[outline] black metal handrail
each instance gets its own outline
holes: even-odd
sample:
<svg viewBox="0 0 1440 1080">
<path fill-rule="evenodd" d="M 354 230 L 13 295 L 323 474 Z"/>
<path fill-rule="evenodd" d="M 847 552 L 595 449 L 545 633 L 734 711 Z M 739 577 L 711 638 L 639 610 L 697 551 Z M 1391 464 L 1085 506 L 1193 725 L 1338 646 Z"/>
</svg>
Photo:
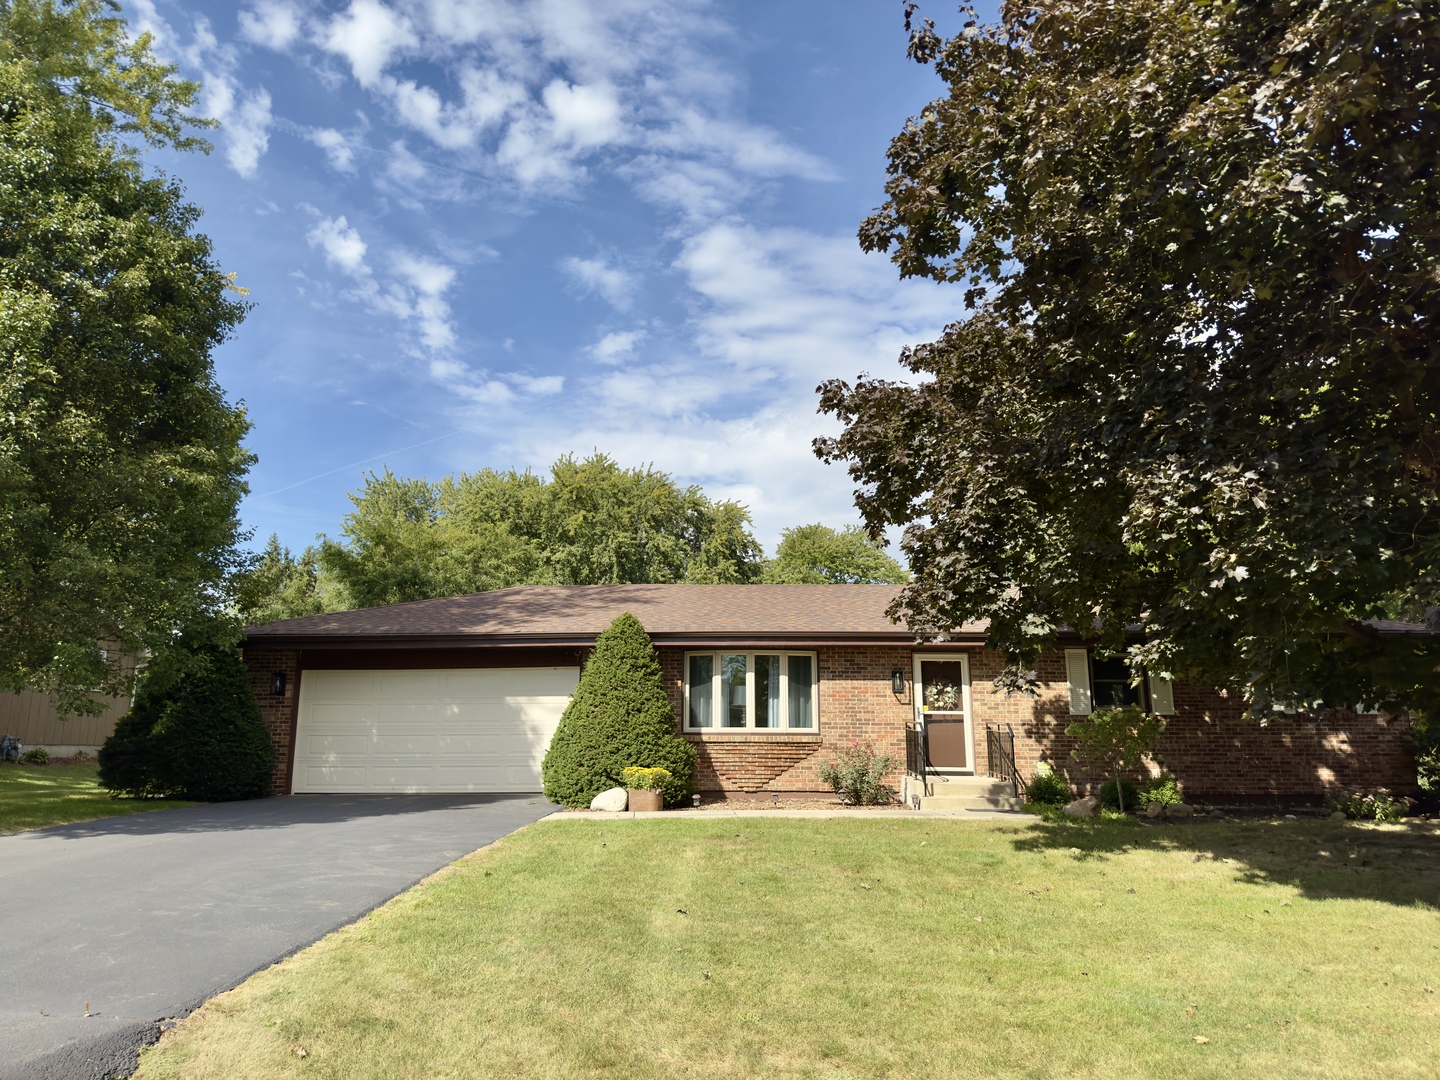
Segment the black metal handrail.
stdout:
<svg viewBox="0 0 1440 1080">
<path fill-rule="evenodd" d="M 1021 776 L 1015 761 L 1013 728 L 1008 723 L 1003 725 L 986 725 L 987 747 L 987 773 L 991 778 L 1014 784 L 1019 795 L 1023 800 L 1027 787 Z"/>
<path fill-rule="evenodd" d="M 914 724 L 906 726 L 906 767 L 908 775 L 924 780 L 927 770 L 927 759 L 924 728 Z"/>
</svg>

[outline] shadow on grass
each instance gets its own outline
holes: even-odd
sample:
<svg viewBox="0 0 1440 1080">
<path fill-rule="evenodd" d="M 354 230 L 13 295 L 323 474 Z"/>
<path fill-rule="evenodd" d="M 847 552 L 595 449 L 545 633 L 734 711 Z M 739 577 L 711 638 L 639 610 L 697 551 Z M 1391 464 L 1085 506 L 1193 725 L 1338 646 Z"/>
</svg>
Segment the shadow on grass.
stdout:
<svg viewBox="0 0 1440 1080">
<path fill-rule="evenodd" d="M 1218 862 L 1234 869 L 1238 883 L 1288 886 L 1307 899 L 1363 899 L 1398 905 L 1440 908 L 1440 825 L 1423 821 L 1384 826 L 1355 823 L 1260 820 L 1236 822 L 1199 822 L 1152 824 L 1129 820 L 1034 823 L 1012 842 L 1017 851 L 1067 853 L 1079 861 L 1106 860 L 1133 852 L 1188 853 L 1196 861 Z"/>
</svg>

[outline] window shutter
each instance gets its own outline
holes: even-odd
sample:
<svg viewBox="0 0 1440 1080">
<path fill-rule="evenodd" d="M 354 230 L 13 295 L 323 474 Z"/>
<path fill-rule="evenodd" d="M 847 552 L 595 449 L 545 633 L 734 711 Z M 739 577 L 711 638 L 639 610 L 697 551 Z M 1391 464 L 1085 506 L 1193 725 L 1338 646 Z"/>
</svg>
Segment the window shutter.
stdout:
<svg viewBox="0 0 1440 1080">
<path fill-rule="evenodd" d="M 1151 675 L 1149 679 L 1149 683 L 1152 711 L 1159 715 L 1174 715 L 1175 711 L 1172 681 Z"/>
<path fill-rule="evenodd" d="M 1071 715 L 1090 715 L 1092 711 L 1092 700 L 1088 651 L 1084 649 L 1064 649 L 1069 690 L 1070 708 Z"/>
</svg>

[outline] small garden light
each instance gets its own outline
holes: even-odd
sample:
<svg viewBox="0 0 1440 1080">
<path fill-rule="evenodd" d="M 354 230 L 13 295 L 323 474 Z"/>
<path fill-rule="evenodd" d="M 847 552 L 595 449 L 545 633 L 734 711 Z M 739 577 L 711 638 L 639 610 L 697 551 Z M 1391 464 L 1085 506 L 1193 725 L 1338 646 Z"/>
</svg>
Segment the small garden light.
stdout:
<svg viewBox="0 0 1440 1080">
<path fill-rule="evenodd" d="M 698 792 L 692 795 L 692 804 L 694 808 L 699 808 L 701 805 L 701 796 Z"/>
<path fill-rule="evenodd" d="M 274 696 L 283 697 L 286 692 L 287 674 L 283 671 L 277 671 L 272 674 L 271 685 L 271 689 Z"/>
<path fill-rule="evenodd" d="M 905 675 L 903 670 L 897 668 L 892 671 L 892 692 L 897 695 L 902 695 L 905 691 Z"/>
</svg>

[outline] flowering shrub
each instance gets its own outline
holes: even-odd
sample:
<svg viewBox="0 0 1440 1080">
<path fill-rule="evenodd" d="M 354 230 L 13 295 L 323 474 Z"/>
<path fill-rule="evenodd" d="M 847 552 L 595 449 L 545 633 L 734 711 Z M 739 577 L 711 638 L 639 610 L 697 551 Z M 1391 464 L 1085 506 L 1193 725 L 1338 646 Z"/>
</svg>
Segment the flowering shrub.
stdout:
<svg viewBox="0 0 1440 1080">
<path fill-rule="evenodd" d="M 663 791 L 672 775 L 669 770 L 659 767 L 650 768 L 631 766 L 621 770 L 621 780 L 624 787 L 633 790 Z"/>
<path fill-rule="evenodd" d="M 1047 763 L 1042 761 L 1037 765 L 1034 777 L 1026 786 L 1026 801 L 1041 805 L 1062 805 L 1071 801 L 1072 792 L 1068 781 Z"/>
<path fill-rule="evenodd" d="M 853 805 L 870 805 L 890 802 L 897 792 L 883 782 L 884 776 L 896 767 L 898 760 L 894 754 L 877 754 L 870 743 L 857 743 L 839 752 L 838 758 L 822 765 L 820 775 L 822 782 L 830 784 L 846 803 Z"/>
<path fill-rule="evenodd" d="M 1391 822 L 1400 820 L 1405 815 L 1406 805 L 1403 801 L 1392 798 L 1387 790 L 1380 789 L 1372 793 L 1340 795 L 1327 800 L 1327 805 L 1331 810 L 1343 812 L 1347 817 L 1352 819 Z"/>
</svg>

